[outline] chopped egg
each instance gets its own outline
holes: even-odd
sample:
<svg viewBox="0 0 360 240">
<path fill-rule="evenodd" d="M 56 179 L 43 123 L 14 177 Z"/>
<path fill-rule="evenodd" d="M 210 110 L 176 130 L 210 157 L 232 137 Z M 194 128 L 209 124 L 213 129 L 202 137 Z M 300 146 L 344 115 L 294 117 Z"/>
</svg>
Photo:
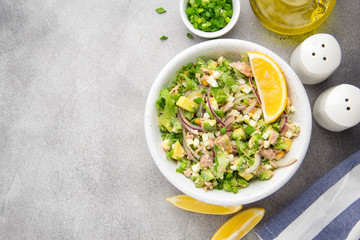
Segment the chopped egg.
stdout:
<svg viewBox="0 0 360 240">
<path fill-rule="evenodd" d="M 228 114 L 233 116 L 236 117 L 240 115 L 240 112 L 234 109 L 232 110 L 230 110 L 232 111 Z"/>
<path fill-rule="evenodd" d="M 257 114 L 260 116 L 262 115 L 262 109 L 261 108 L 257 108 L 256 112 L 254 113 Z"/>
<path fill-rule="evenodd" d="M 229 96 L 227 99 L 228 102 L 232 102 L 236 99 L 232 96 Z"/>
<path fill-rule="evenodd" d="M 218 84 L 214 76 L 211 75 L 207 81 L 212 87 L 218 87 Z"/>
<path fill-rule="evenodd" d="M 209 126 L 215 126 L 216 124 L 216 120 L 212 120 L 210 119 L 206 121 L 211 125 Z"/>
<path fill-rule="evenodd" d="M 214 110 L 218 110 L 218 105 L 215 99 L 216 98 L 210 98 L 210 103 L 211 105 Z"/>
<path fill-rule="evenodd" d="M 291 106 L 290 109 L 291 114 L 292 113 L 296 111 L 296 110 L 295 106 Z"/>
<path fill-rule="evenodd" d="M 216 138 L 215 137 L 214 133 L 210 133 L 212 132 L 208 133 L 208 138 L 212 139 Z"/>
<path fill-rule="evenodd" d="M 285 137 L 290 138 L 293 136 L 293 132 L 289 131 L 287 131 L 285 135 Z"/>
<path fill-rule="evenodd" d="M 207 133 L 203 133 L 202 135 L 202 139 L 203 141 L 207 141 L 209 138 L 208 139 L 208 134 Z"/>
<path fill-rule="evenodd" d="M 240 90 L 245 93 L 248 94 L 252 91 L 252 89 L 249 85 L 245 84 L 241 86 Z"/>
<path fill-rule="evenodd" d="M 217 71 L 213 71 L 212 76 L 216 79 L 218 79 L 221 75 L 221 73 Z"/>
<path fill-rule="evenodd" d="M 240 78 L 239 81 L 240 84 L 245 84 L 246 82 L 246 80 L 242 78 Z"/>
<path fill-rule="evenodd" d="M 200 171 L 201 169 L 200 163 L 198 163 L 192 166 L 192 168 L 193 172 L 196 173 Z"/>
<path fill-rule="evenodd" d="M 249 122 L 249 125 L 253 127 L 256 127 L 257 126 L 257 122 L 251 119 Z"/>
<path fill-rule="evenodd" d="M 199 143 L 200 143 L 198 139 L 196 138 L 194 138 L 193 142 L 193 146 L 197 148 L 200 147 Z"/>
<path fill-rule="evenodd" d="M 256 114 L 255 114 L 251 117 L 256 121 L 258 121 L 260 119 L 260 115 Z"/>
<path fill-rule="evenodd" d="M 244 116 L 240 114 L 236 119 L 236 122 L 239 122 L 244 121 L 243 117 Z"/>
<path fill-rule="evenodd" d="M 267 132 L 265 132 L 262 136 L 263 139 L 268 139 L 268 138 L 270 134 Z"/>
</svg>

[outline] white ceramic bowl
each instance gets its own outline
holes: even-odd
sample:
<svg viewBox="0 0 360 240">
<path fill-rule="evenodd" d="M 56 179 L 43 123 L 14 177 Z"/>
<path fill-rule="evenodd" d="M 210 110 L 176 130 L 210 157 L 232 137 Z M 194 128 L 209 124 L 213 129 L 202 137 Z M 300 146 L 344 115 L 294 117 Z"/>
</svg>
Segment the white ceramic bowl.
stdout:
<svg viewBox="0 0 360 240">
<path fill-rule="evenodd" d="M 311 110 L 308 98 L 304 88 L 301 82 L 289 65 L 276 54 L 262 46 L 246 41 L 231 39 L 218 39 L 204 42 L 193 46 L 183 51 L 173 58 L 161 71 L 157 77 L 150 90 L 147 100 L 145 110 L 145 131 L 147 143 L 152 156 L 159 169 L 166 178 L 177 188 L 185 194 L 204 202 L 223 206 L 247 204 L 257 201 L 266 197 L 278 190 L 291 178 L 300 166 L 307 151 L 311 136 L 312 119 Z M 167 159 L 161 146 L 162 142 L 158 124 L 158 118 L 155 103 L 158 98 L 161 89 L 171 84 L 172 79 L 175 77 L 177 72 L 182 66 L 194 61 L 199 57 L 204 59 L 215 58 L 222 56 L 234 61 L 241 59 L 241 53 L 246 51 L 259 52 L 263 53 L 275 60 L 282 70 L 287 81 L 288 95 L 296 109 L 295 113 L 291 116 L 291 122 L 295 123 L 301 127 L 301 131 L 298 137 L 294 139 L 290 152 L 284 156 L 289 159 L 294 157 L 299 160 L 290 166 L 275 170 L 274 175 L 269 181 L 252 181 L 247 188 L 240 189 L 237 194 L 221 190 L 214 190 L 206 192 L 201 188 L 195 188 L 194 182 L 187 178 L 181 174 L 176 172 L 177 165 L 174 160 Z"/>
<path fill-rule="evenodd" d="M 190 21 L 188 20 L 187 15 L 185 11 L 187 7 L 188 1 L 189 0 L 180 0 L 180 13 L 182 20 L 187 28 L 193 33 L 198 36 L 205 38 L 216 38 L 222 36 L 230 31 L 235 25 L 238 20 L 240 13 L 240 1 L 238 0 L 232 0 L 233 10 L 233 14 L 230 21 L 224 28 L 219 30 L 215 32 L 205 32 L 198 29 L 195 29 Z"/>
</svg>

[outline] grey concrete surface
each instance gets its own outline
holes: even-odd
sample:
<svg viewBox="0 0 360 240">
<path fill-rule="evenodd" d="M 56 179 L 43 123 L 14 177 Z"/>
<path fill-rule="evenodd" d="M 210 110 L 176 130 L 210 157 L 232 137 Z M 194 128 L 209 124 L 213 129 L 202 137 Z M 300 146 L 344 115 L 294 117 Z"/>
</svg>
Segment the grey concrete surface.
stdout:
<svg viewBox="0 0 360 240">
<path fill-rule="evenodd" d="M 48 0 L 20 1 L 0 0 L 0 239 L 198 239 L 208 239 L 230 216 L 210 216 L 182 211 L 165 201 L 166 197 L 181 194 L 160 173 L 149 154 L 144 136 L 143 112 L 148 91 L 161 68 L 175 55 L 186 48 L 206 40 L 195 36 L 193 40 L 186 37 L 187 30 L 180 19 L 178 1 L 154 0 L 143 1 L 127 0 L 82 0 L 68 1 Z M 241 15 L 235 28 L 223 37 L 249 40 L 269 48 L 288 61 L 293 50 L 303 40 L 312 34 L 323 32 L 332 34 L 341 44 L 343 57 L 341 66 L 328 80 L 318 85 L 305 87 L 312 105 L 321 92 L 329 87 L 345 82 L 360 87 L 359 79 L 360 73 L 359 45 L 360 6 L 357 1 L 337 1 L 334 11 L 321 27 L 307 34 L 293 37 L 275 34 L 263 27 L 253 14 L 247 0 L 241 0 Z M 305 159 L 297 174 L 280 190 L 268 198 L 243 207 L 261 207 L 266 209 L 265 221 L 333 167 L 359 149 L 360 135 L 360 126 L 338 133 L 326 131 L 314 122 L 311 144 Z M 162 6 L 168 11 L 160 16 L 154 9 Z M 170 38 L 165 41 L 158 40 L 164 34 Z M 251 232 L 246 239 L 257 239 Z"/>
</svg>

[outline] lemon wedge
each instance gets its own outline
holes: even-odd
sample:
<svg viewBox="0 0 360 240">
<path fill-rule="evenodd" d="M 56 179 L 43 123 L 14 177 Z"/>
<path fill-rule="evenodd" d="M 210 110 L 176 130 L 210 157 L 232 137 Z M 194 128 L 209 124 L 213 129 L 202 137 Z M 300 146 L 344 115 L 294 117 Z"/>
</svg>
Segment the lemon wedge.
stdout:
<svg viewBox="0 0 360 240">
<path fill-rule="evenodd" d="M 239 211 L 242 207 L 243 206 L 221 206 L 209 204 L 199 201 L 190 197 L 186 195 L 177 195 L 172 197 L 166 198 L 167 201 L 171 203 L 175 206 L 183 210 L 188 211 L 205 214 L 221 215 L 225 215 L 232 214 Z"/>
<path fill-rule="evenodd" d="M 213 236 L 210 240 L 236 240 L 240 239 L 244 236 L 257 225 L 264 216 L 265 210 L 261 208 L 251 208 L 242 211 L 238 213 L 232 217 L 221 226 Z"/>
<path fill-rule="evenodd" d="M 255 52 L 248 52 L 250 63 L 257 87 L 260 98 L 265 121 L 266 123 L 270 123 L 274 121 L 281 115 L 284 110 L 286 106 L 287 98 L 287 92 L 286 81 L 282 72 L 280 68 L 275 61 L 268 56 L 264 54 Z"/>
</svg>

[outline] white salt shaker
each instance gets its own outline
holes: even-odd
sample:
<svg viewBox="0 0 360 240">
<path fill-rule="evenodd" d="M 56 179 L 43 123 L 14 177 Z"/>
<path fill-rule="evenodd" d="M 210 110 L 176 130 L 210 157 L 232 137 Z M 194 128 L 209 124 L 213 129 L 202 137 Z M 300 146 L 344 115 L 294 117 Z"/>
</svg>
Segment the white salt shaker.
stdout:
<svg viewBox="0 0 360 240">
<path fill-rule="evenodd" d="M 346 84 L 342 84 L 337 86 L 332 87 L 326 90 L 317 98 L 313 107 L 313 115 L 318 124 L 319 124 L 324 128 L 331 131 L 339 132 L 352 127 L 356 125 L 360 122 L 360 89 L 352 85 Z"/>
<path fill-rule="evenodd" d="M 328 34 L 316 34 L 311 36 L 302 42 L 293 52 L 291 56 L 290 63 L 291 66 L 296 73 L 304 84 L 316 84 L 321 82 L 325 80 L 339 67 L 341 60 L 341 50 L 340 46 L 338 42 L 332 35 Z"/>
</svg>

